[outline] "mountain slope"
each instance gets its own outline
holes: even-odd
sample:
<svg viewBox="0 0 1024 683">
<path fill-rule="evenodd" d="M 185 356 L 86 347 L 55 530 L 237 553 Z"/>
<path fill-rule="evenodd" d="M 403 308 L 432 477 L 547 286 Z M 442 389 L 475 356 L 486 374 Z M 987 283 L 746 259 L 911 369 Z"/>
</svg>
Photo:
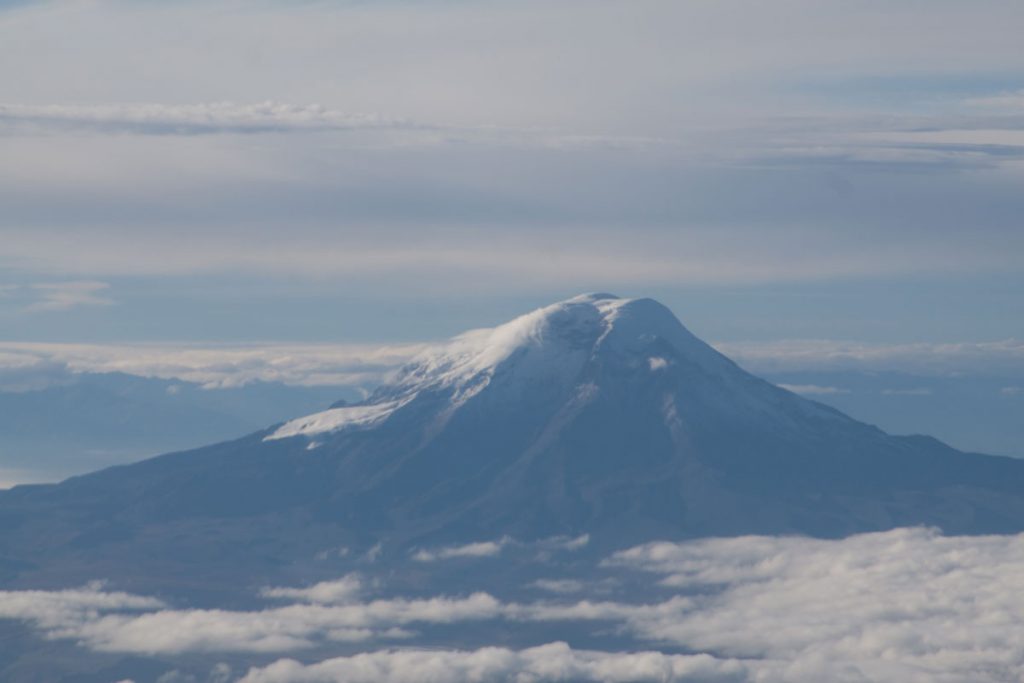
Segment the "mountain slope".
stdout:
<svg viewBox="0 0 1024 683">
<path fill-rule="evenodd" d="M 665 307 L 649 299 L 626 300 L 600 294 L 583 296 L 543 308 L 497 328 L 467 333 L 415 360 L 361 405 L 341 407 L 286 423 L 233 442 L 103 471 L 54 486 L 17 488 L 0 496 L 0 570 L 18 584 L 62 584 L 71 579 L 118 578 L 128 586 L 157 582 L 166 590 L 202 591 L 301 571 L 318 552 L 341 547 L 363 551 L 381 543 L 385 559 L 406 560 L 412 547 L 513 536 L 522 540 L 588 533 L 595 553 L 652 539 L 759 533 L 803 533 L 825 537 L 913 524 L 935 525 L 960 534 L 1024 529 L 1024 461 L 961 453 L 926 437 L 894 437 L 752 376 L 688 332 Z"/>
</svg>

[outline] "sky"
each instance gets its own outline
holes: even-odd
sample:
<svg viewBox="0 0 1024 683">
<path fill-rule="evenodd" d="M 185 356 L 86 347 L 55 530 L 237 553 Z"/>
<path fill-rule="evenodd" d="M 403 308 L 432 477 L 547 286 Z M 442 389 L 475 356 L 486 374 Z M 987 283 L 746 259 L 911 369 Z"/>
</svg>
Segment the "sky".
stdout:
<svg viewBox="0 0 1024 683">
<path fill-rule="evenodd" d="M 1024 51 L 1019 34 L 1024 8 L 1014 1 L 718 2 L 659 0 L 176 2 L 67 1 L 0 4 L 0 342 L 93 344 L 176 343 L 410 343 L 446 338 L 588 290 L 661 299 L 700 337 L 722 343 L 833 340 L 871 344 L 978 344 L 1024 339 Z"/>
</svg>

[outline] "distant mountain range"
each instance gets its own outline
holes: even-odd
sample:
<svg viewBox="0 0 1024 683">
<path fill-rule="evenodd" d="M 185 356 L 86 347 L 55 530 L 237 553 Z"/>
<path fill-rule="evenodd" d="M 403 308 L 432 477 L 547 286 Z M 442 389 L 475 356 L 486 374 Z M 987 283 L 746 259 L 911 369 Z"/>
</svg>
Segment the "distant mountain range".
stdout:
<svg viewBox="0 0 1024 683">
<path fill-rule="evenodd" d="M 905 434 L 929 434 L 961 449 L 1024 458 L 1024 377 L 1014 374 L 952 373 L 926 375 L 874 370 L 789 370 L 758 373 L 764 378 L 807 397 L 827 404 L 862 421 L 877 425 L 890 433 Z"/>
<path fill-rule="evenodd" d="M 301 387 L 268 382 L 254 382 L 238 387 L 207 389 L 193 382 L 142 377 L 116 373 L 64 373 L 46 386 L 17 391 L 0 391 L 0 484 L 57 480 L 167 452 L 191 448 L 244 435 L 271 423 L 327 407 L 346 390 L 336 387 Z M 357 397 L 355 391 L 347 393 L 349 400 Z"/>
</svg>

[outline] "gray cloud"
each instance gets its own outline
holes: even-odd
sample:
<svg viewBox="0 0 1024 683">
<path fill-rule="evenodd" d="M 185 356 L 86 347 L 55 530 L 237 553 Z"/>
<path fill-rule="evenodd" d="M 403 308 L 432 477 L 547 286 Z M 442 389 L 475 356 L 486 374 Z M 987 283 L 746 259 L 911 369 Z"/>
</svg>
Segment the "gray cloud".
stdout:
<svg viewBox="0 0 1024 683">
<path fill-rule="evenodd" d="M 5 268 L 86 278 L 243 273 L 409 288 L 411 282 L 449 293 L 576 284 L 744 284 L 929 273 L 1019 272 L 1021 116 L 975 102 L 985 93 L 964 92 L 950 73 L 1004 73 L 1018 62 L 1019 7 L 992 1 L 968 9 L 941 2 L 925 27 L 913 2 L 888 3 L 882 23 L 873 4 L 822 6 L 801 0 L 779 7 L 644 0 L 634 3 L 529 0 L 522 3 L 338 3 L 327 5 L 192 6 L 150 5 L 127 12 L 122 3 L 50 4 L 5 15 L 0 52 L 0 80 L 10 82 L 0 178 Z M 941 84 L 922 101 L 893 96 L 930 80 Z M 71 65 L 37 46 L 62 44 L 79 56 Z M 167 139 L 166 133 L 201 133 L 204 139 Z M 1014 89 L 994 83 L 992 96 L 1011 97 Z M 146 135 L 79 135 L 81 129 Z M 881 73 L 892 81 L 866 88 Z"/>
</svg>

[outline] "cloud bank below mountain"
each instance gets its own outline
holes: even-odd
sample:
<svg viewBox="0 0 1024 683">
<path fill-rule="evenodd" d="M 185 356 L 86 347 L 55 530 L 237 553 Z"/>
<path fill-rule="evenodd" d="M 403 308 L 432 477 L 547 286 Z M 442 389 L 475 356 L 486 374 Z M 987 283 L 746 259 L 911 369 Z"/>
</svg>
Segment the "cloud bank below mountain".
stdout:
<svg viewBox="0 0 1024 683">
<path fill-rule="evenodd" d="M 577 587 L 586 591 L 590 578 L 607 579 L 600 595 L 522 602 L 482 593 L 454 596 L 373 598 L 376 589 L 352 575 L 306 588 L 267 588 L 265 598 L 299 600 L 293 604 L 250 611 L 175 608 L 152 598 L 110 591 L 100 584 L 64 591 L 0 591 L 0 617 L 28 622 L 46 638 L 72 640 L 91 650 L 142 654 L 233 653 L 290 654 L 342 644 L 364 648 L 360 653 L 303 663 L 288 657 L 252 668 L 242 680 L 251 683 L 346 680 L 447 681 L 745 681 L 761 683 L 813 683 L 819 681 L 941 681 L 945 683 L 994 683 L 1013 679 L 1024 667 L 1020 644 L 1024 631 L 1024 536 L 945 537 L 929 529 L 913 528 L 827 540 L 792 537 L 746 537 L 677 543 L 652 543 L 616 553 L 586 570 Z M 523 635 L 536 623 L 574 624 L 596 632 L 617 633 L 615 650 L 597 651 L 554 642 L 518 649 L 507 647 L 416 649 L 421 635 L 442 624 L 449 639 L 475 624 L 502 624 L 503 632 Z M 643 580 L 655 579 L 662 597 L 636 603 L 616 594 L 616 580 Z M 462 555 L 459 562 L 501 562 L 497 557 Z"/>
</svg>

